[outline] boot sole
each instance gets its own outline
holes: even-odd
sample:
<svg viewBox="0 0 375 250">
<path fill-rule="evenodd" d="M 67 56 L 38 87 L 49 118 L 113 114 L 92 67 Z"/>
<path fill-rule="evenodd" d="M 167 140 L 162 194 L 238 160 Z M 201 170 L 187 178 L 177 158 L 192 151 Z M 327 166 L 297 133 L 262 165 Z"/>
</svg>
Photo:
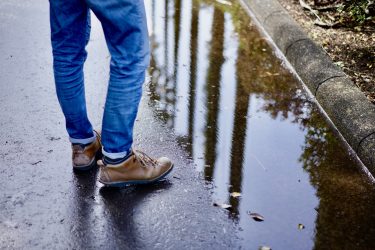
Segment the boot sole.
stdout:
<svg viewBox="0 0 375 250">
<path fill-rule="evenodd" d="M 171 165 L 171 166 L 165 173 L 158 177 L 154 179 L 150 180 L 142 180 L 130 181 L 112 182 L 104 182 L 99 179 L 99 182 L 103 184 L 108 187 L 125 187 L 131 185 L 140 185 L 151 184 L 157 182 L 161 180 L 165 177 L 173 170 L 174 164 Z"/>
<path fill-rule="evenodd" d="M 73 165 L 73 170 L 78 171 L 87 171 L 93 168 L 96 164 L 96 159 L 94 158 L 91 163 L 87 164 L 89 165 L 77 166 Z"/>
<path fill-rule="evenodd" d="M 99 150 L 96 154 L 92 161 L 88 164 L 87 165 L 79 166 L 73 165 L 73 170 L 76 171 L 87 171 L 91 170 L 94 166 L 96 166 L 97 159 L 100 159 L 102 156 L 101 150 Z"/>
</svg>

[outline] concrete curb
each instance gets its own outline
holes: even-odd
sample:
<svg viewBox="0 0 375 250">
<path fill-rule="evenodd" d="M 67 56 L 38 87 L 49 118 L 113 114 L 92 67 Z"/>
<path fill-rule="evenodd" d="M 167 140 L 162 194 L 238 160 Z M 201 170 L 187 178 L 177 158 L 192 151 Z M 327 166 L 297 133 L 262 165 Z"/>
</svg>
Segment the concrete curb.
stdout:
<svg viewBox="0 0 375 250">
<path fill-rule="evenodd" d="M 252 14 L 284 55 L 301 79 L 309 89 L 325 112 L 352 149 L 353 149 L 372 175 L 375 176 L 375 105 L 369 102 L 365 96 L 344 73 L 343 71 L 336 66 L 322 48 L 314 43 L 305 33 L 301 28 L 289 15 L 277 0 L 242 0 Z"/>
</svg>

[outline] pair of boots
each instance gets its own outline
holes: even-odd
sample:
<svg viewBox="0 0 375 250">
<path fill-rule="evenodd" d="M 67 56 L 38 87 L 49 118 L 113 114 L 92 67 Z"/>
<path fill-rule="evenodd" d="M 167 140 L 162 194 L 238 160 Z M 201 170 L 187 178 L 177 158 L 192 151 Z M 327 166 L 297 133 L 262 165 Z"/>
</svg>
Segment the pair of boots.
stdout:
<svg viewBox="0 0 375 250">
<path fill-rule="evenodd" d="M 99 174 L 99 182 L 100 182 L 107 186 L 119 187 L 134 184 L 147 184 L 155 182 L 163 178 L 173 170 L 173 164 L 167 157 L 163 157 L 156 159 L 150 157 L 141 151 L 134 149 L 131 152 L 124 161 L 116 164 L 107 163 L 105 160 L 99 160 L 96 162 L 96 156 L 101 154 L 102 145 L 101 144 L 100 133 L 95 132 L 97 136 L 95 141 L 87 145 L 72 145 L 72 160 L 74 169 L 83 171 L 91 169 L 97 163 L 100 167 Z"/>
</svg>

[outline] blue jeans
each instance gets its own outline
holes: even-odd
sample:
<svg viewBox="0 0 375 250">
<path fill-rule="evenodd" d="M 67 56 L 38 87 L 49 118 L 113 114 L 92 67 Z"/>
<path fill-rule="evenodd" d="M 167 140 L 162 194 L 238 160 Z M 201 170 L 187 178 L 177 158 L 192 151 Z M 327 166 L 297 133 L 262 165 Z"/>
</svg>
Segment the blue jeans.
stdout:
<svg viewBox="0 0 375 250">
<path fill-rule="evenodd" d="M 92 126 L 87 115 L 85 98 L 83 65 L 87 56 L 85 48 L 89 40 L 90 32 L 90 9 L 95 13 L 102 25 L 108 48 L 111 55 L 109 84 L 105 106 L 102 127 L 102 135 L 103 153 L 110 158 L 119 158 L 124 157 L 131 147 L 133 142 L 133 129 L 142 93 L 142 86 L 145 79 L 145 71 L 149 64 L 149 44 L 146 18 L 143 0 L 50 0 L 50 12 L 51 38 L 53 53 L 53 64 L 57 96 L 66 120 L 66 128 L 72 143 L 80 143 L 87 144 L 95 139 Z"/>
</svg>

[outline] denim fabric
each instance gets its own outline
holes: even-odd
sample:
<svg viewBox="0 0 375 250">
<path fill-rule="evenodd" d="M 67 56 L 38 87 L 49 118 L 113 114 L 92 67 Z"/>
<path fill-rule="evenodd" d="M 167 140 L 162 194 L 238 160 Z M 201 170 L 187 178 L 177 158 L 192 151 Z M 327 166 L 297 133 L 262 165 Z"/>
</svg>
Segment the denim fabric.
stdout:
<svg viewBox="0 0 375 250">
<path fill-rule="evenodd" d="M 87 115 L 85 99 L 83 65 L 87 56 L 85 48 L 89 40 L 90 28 L 90 9 L 95 13 L 102 25 L 108 48 L 111 55 L 110 70 L 110 76 L 102 126 L 102 141 L 104 153 L 111 158 L 121 158 L 129 151 L 133 141 L 133 128 L 142 92 L 142 86 L 145 79 L 145 71 L 149 64 L 149 44 L 145 12 L 143 0 L 50 0 L 50 12 L 51 38 L 54 61 L 54 71 L 56 90 L 59 102 L 65 117 L 67 130 L 72 142 L 86 141 L 94 136 L 93 129 Z"/>
</svg>

